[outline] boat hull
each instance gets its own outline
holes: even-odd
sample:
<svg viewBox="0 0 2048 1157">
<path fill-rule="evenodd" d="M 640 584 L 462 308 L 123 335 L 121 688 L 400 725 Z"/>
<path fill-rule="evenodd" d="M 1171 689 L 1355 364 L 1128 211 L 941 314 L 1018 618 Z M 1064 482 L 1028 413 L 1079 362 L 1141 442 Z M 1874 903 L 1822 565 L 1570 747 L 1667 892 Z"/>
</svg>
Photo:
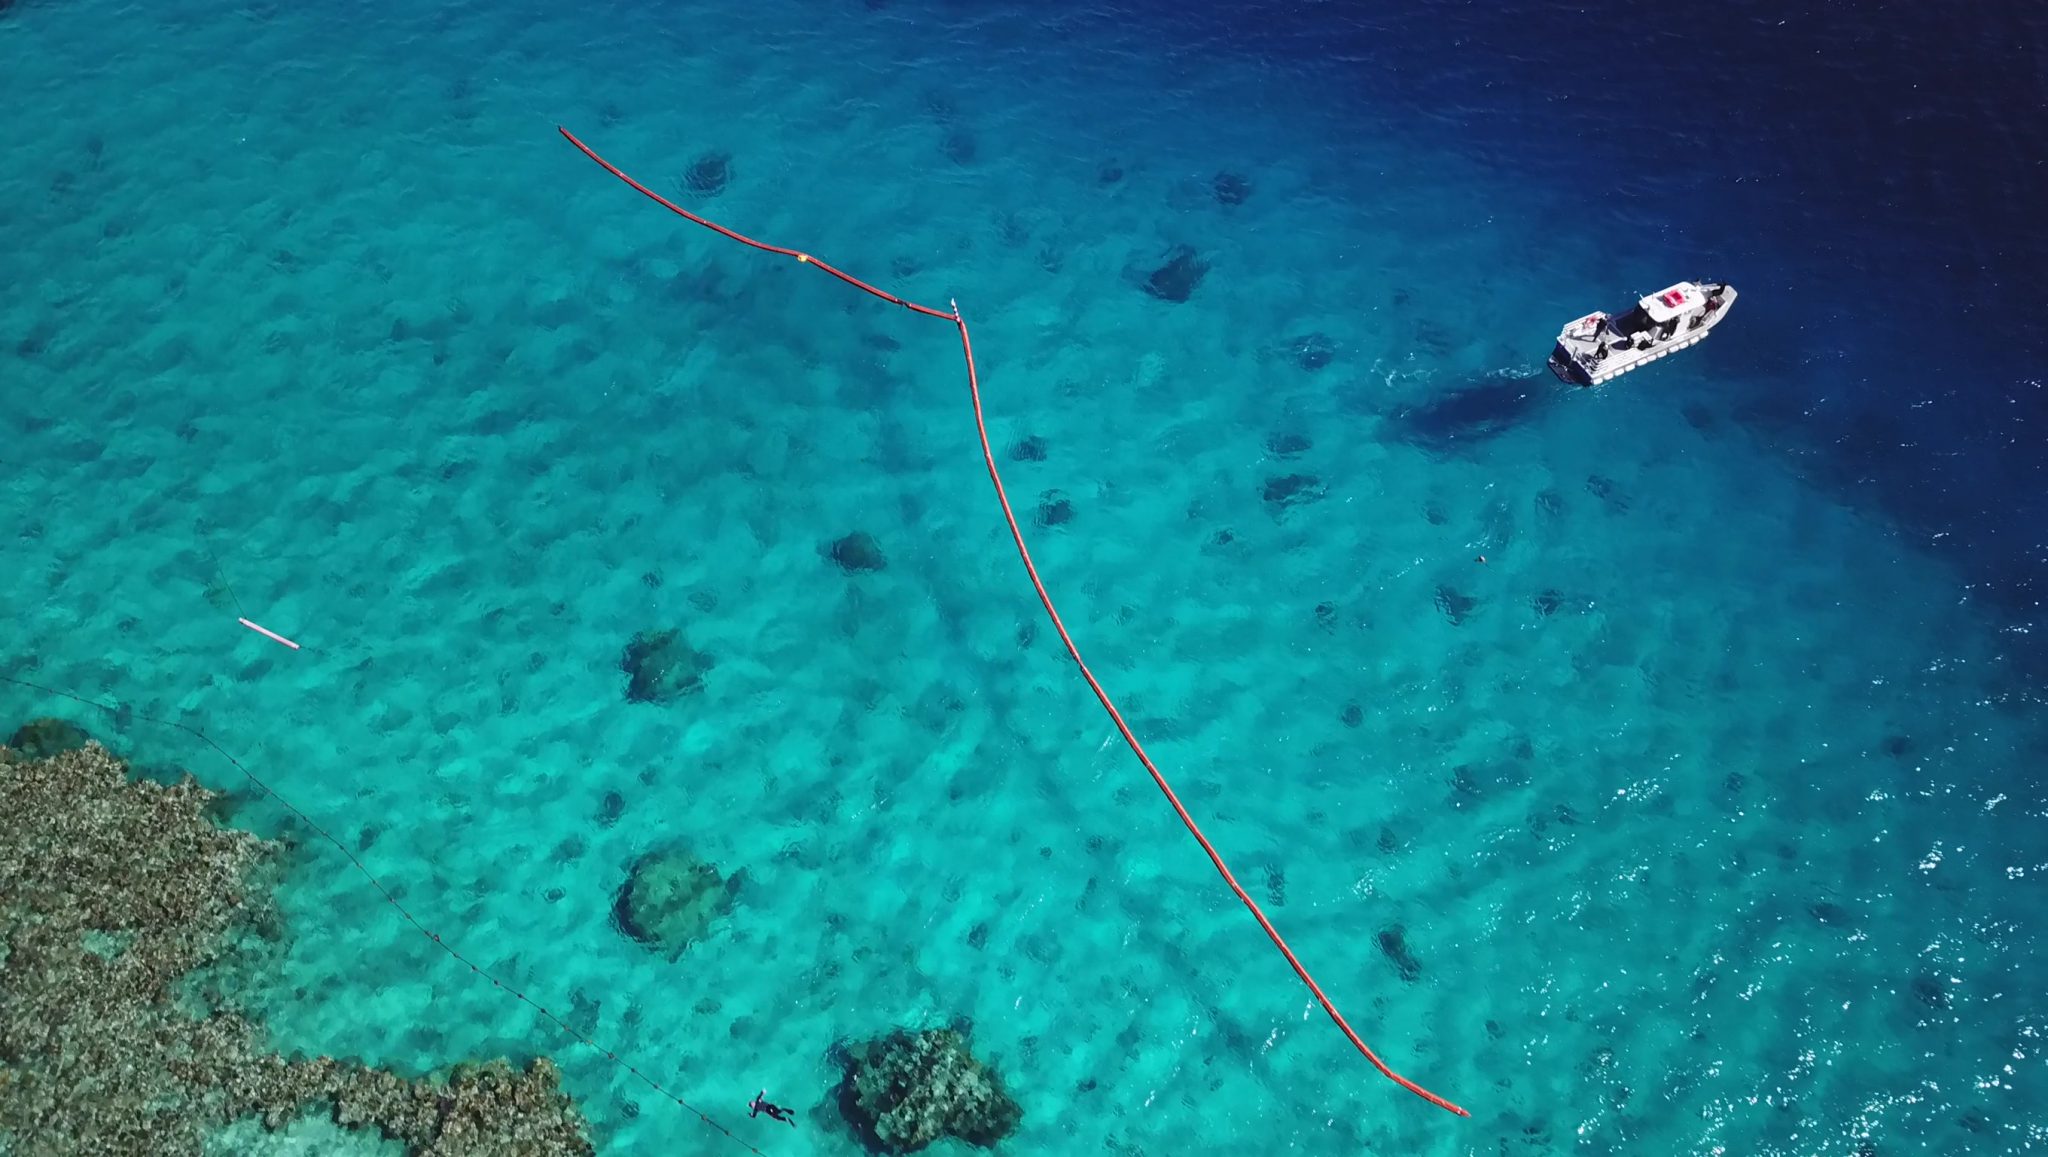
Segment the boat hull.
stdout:
<svg viewBox="0 0 2048 1157">
<path fill-rule="evenodd" d="M 1704 340 L 1710 331 L 1703 330 L 1650 350 L 1626 351 L 1635 355 L 1622 360 L 1618 355 L 1612 355 L 1595 369 L 1584 364 L 1562 344 L 1555 346 L 1549 360 L 1550 370 L 1563 381 L 1584 387 L 1598 386 Z"/>
</svg>

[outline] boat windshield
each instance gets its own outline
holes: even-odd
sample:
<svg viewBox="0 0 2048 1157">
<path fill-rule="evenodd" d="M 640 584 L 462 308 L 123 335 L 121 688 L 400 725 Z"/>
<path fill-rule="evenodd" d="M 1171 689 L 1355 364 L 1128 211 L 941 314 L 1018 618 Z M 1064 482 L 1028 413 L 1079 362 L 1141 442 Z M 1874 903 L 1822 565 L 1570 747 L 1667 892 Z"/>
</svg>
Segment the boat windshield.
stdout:
<svg viewBox="0 0 2048 1157">
<path fill-rule="evenodd" d="M 1653 324 L 1647 313 L 1638 305 L 1615 317 L 1610 324 L 1610 328 L 1620 336 L 1627 337 L 1651 328 Z"/>
</svg>

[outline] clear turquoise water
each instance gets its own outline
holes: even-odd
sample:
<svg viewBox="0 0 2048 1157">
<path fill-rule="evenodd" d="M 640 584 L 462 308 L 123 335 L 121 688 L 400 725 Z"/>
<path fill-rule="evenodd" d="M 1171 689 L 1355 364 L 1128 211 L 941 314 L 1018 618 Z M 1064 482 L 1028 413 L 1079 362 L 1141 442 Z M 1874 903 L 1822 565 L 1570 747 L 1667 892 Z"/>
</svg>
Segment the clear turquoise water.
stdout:
<svg viewBox="0 0 2048 1157">
<path fill-rule="evenodd" d="M 593 1007 L 598 1036 L 774 1154 L 851 1152 L 829 1102 L 834 1040 L 964 1016 L 1028 1110 L 1013 1153 L 1761 1153 L 2022 1152 L 2048 1143 L 2040 1095 L 2043 713 L 2011 669 L 2021 627 L 1969 596 L 1970 575 L 1737 423 L 1720 390 L 1754 359 L 1742 326 L 1621 389 L 1574 393 L 1537 378 L 1531 407 L 1496 437 L 1436 444 L 1417 415 L 1449 392 L 1535 374 L 1558 321 L 1675 276 L 1659 248 L 1601 245 L 1566 189 L 1512 181 L 1409 122 L 1367 131 L 1308 74 L 1163 43 L 1140 22 L 843 5 L 319 6 L 23 0 L 0 19 L 0 206 L 7 464 L 6 671 L 199 726 L 335 831 L 423 919 L 551 1008 Z M 280 1045 L 419 1070 L 482 1054 L 557 1054 L 609 1153 L 718 1152 L 725 1142 L 437 954 L 361 881 L 189 738 L 7 687 L 0 718 L 70 714 L 143 764 L 180 764 L 239 797 L 238 820 L 296 841 L 286 968 L 261 1001 Z M 1386 1085 L 1347 1049 L 1155 795 L 1043 625 L 989 494 L 950 330 L 673 220 L 607 177 L 554 135 L 559 122 L 665 193 L 699 155 L 731 153 L 731 185 L 687 204 L 926 302 L 958 297 L 973 326 L 997 446 L 1042 437 L 1044 460 L 1004 463 L 1024 508 L 1057 490 L 1075 514 L 1030 541 L 1078 641 L 1207 830 L 1341 1007 L 1398 1069 L 1474 1110 L 1460 1122 Z M 753 884 L 717 937 L 669 965 L 619 937 L 606 916 L 629 863 L 679 841 Z M 625 703 L 618 657 L 634 631 L 675 625 L 718 660 L 703 695 L 668 709 Z M 1213 268 L 1185 305 L 1138 289 L 1173 244 L 1197 245 Z M 819 548 L 854 529 L 876 537 L 889 568 L 848 577 Z M 1320 479 L 1322 500 L 1277 512 L 1262 487 L 1295 472 Z M 238 627 L 209 550 L 249 616 L 304 643 L 291 653 Z M 760 1086 L 803 1117 L 796 1131 L 744 1119 Z M 1421 967 L 1408 982 L 1374 942 L 1398 924 Z M 1242 205 L 1212 195 L 1219 170 L 1249 177 Z"/>
</svg>

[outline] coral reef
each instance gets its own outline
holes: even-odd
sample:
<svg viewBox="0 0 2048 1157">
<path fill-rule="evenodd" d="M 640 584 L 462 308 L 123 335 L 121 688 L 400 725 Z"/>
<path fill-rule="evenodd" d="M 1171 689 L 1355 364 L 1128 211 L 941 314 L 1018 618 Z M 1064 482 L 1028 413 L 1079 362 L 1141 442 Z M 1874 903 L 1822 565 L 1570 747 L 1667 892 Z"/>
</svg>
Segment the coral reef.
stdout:
<svg viewBox="0 0 2048 1157">
<path fill-rule="evenodd" d="M 683 639 L 679 630 L 643 631 L 635 635 L 624 651 L 620 667 L 629 676 L 626 697 L 629 702 L 666 704 L 703 690 L 703 675 L 715 666 L 712 657 L 692 649 Z"/>
<path fill-rule="evenodd" d="M 172 786 L 130 777 L 125 766 L 96 743 L 41 759 L 0 747 L 0 963 L 7 978 L 0 997 L 0 1148 L 16 1156 L 125 1152 L 197 1157 L 208 1132 L 249 1116 L 280 1129 L 310 1108 L 329 1109 L 340 1126 L 377 1130 L 419 1154 L 592 1154 L 584 1119 L 560 1090 L 557 1071 L 544 1059 L 519 1072 L 503 1061 L 459 1068 L 445 1079 L 413 1080 L 330 1058 L 291 1060 L 265 1052 L 261 1026 L 228 1006 L 188 1012 L 196 978 L 226 963 L 230 941 L 245 934 L 275 937 L 278 921 L 269 897 L 280 845 L 216 825 L 207 814 L 217 797 L 186 776 Z"/>
<path fill-rule="evenodd" d="M 991 1147 L 1017 1129 L 1023 1110 L 1005 1092 L 997 1075 L 971 1054 L 964 1036 L 950 1028 L 913 1033 L 899 1028 L 885 1037 L 854 1045 L 844 1050 L 845 1075 L 839 1090 L 839 1109 L 866 1147 L 877 1153 L 912 1153 L 948 1136 L 982 1148 Z"/>
<path fill-rule="evenodd" d="M 824 552 L 844 570 L 850 573 L 882 571 L 887 565 L 886 558 L 876 540 L 865 532 L 855 531 L 831 542 Z"/>
<path fill-rule="evenodd" d="M 1148 275 L 1142 287 L 1150 295 L 1161 300 L 1174 303 L 1185 303 L 1206 276 L 1210 266 L 1190 246 L 1178 245 L 1170 250 L 1165 261 Z"/>
<path fill-rule="evenodd" d="M 6 746 L 22 756 L 32 759 L 43 759 L 64 751 L 82 749 L 89 743 L 90 737 L 83 729 L 66 720 L 45 717 L 29 721 L 16 730 Z"/>
<path fill-rule="evenodd" d="M 1308 372 L 1314 372 L 1324 369 L 1336 358 L 1336 347 L 1333 339 L 1319 331 L 1305 334 L 1290 339 L 1289 352 L 1301 369 Z"/>
<path fill-rule="evenodd" d="M 1262 498 L 1269 507 L 1279 510 L 1320 500 L 1327 494 L 1327 488 L 1315 475 L 1301 474 L 1291 474 L 1267 479 L 1262 488 Z"/>
<path fill-rule="evenodd" d="M 1433 603 L 1451 625 L 1462 626 L 1479 607 L 1479 600 L 1462 592 L 1448 584 L 1438 584 Z"/>
<path fill-rule="evenodd" d="M 1279 432 L 1268 437 L 1266 444 L 1267 451 L 1277 457 L 1295 457 L 1313 448 L 1313 442 L 1307 435 L 1297 432 Z"/>
<path fill-rule="evenodd" d="M 1284 868 L 1276 866 L 1266 866 L 1265 871 L 1269 902 L 1275 906 L 1284 906 L 1286 902 L 1286 882 Z"/>
<path fill-rule="evenodd" d="M 1043 493 L 1035 516 L 1036 524 L 1043 528 L 1063 525 L 1071 521 L 1074 513 L 1072 502 L 1060 490 L 1048 490 Z"/>
<path fill-rule="evenodd" d="M 723 878 L 715 867 L 679 850 L 650 853 L 636 861 L 613 904 L 613 923 L 626 935 L 666 954 L 672 962 L 690 945 L 702 939 L 716 920 L 730 911 L 744 883 L 744 870 Z"/>
<path fill-rule="evenodd" d="M 1613 513 L 1624 513 L 1628 510 L 1630 502 L 1628 495 L 1620 489 L 1614 480 L 1600 475 L 1589 475 L 1586 484 L 1587 491 L 1603 502 Z"/>
<path fill-rule="evenodd" d="M 702 155 L 693 162 L 683 175 L 682 183 L 686 190 L 701 197 L 714 197 L 725 189 L 731 178 L 731 155 L 723 152 L 711 152 Z"/>
<path fill-rule="evenodd" d="M 1398 924 L 1380 931 L 1375 938 L 1375 943 L 1380 950 L 1395 967 L 1402 980 L 1412 983 L 1420 979 L 1422 969 L 1420 962 L 1414 957 L 1405 940 L 1405 929 Z"/>
<path fill-rule="evenodd" d="M 1240 174 L 1226 171 L 1216 174 L 1211 183 L 1211 190 L 1218 203 L 1227 206 L 1241 205 L 1248 200 L 1252 192 L 1252 185 L 1248 178 Z"/>
</svg>

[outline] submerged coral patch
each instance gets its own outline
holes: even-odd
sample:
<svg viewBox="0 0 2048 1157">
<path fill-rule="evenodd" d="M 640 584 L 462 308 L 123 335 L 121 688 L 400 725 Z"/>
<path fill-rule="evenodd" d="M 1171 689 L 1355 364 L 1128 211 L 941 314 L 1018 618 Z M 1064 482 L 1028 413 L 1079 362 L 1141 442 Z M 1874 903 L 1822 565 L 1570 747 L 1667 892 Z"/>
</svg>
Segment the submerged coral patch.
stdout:
<svg viewBox="0 0 2048 1157">
<path fill-rule="evenodd" d="M 630 702 L 665 704 L 702 690 L 704 676 L 714 665 L 712 658 L 691 648 L 683 639 L 679 630 L 641 631 L 629 642 L 622 657 L 621 668 L 629 676 L 625 697 Z"/>
<path fill-rule="evenodd" d="M 42 759 L 67 751 L 84 749 L 90 741 L 90 736 L 80 727 L 66 720 L 46 717 L 32 720 L 18 728 L 6 745 L 24 758 Z"/>
<path fill-rule="evenodd" d="M 1336 348 L 1334 340 L 1322 332 L 1312 332 L 1292 338 L 1289 343 L 1289 352 L 1296 364 L 1305 371 L 1314 372 L 1324 369 L 1336 358 Z"/>
<path fill-rule="evenodd" d="M 1293 431 L 1275 433 L 1269 436 L 1266 442 L 1266 448 L 1269 453 L 1277 457 L 1295 457 L 1313 448 L 1313 441 L 1308 435 Z"/>
<path fill-rule="evenodd" d="M 1045 438 L 1035 435 L 1029 435 L 1014 444 L 1008 453 L 1013 461 L 1045 461 L 1048 447 Z"/>
<path fill-rule="evenodd" d="M 626 935 L 676 961 L 690 945 L 705 939 L 717 919 L 730 912 L 743 883 L 743 872 L 724 878 L 715 867 L 683 851 L 671 850 L 644 855 L 634 864 L 613 903 L 613 924 Z"/>
<path fill-rule="evenodd" d="M 1479 607 L 1479 600 L 1462 592 L 1448 584 L 1438 584 L 1434 599 L 1434 604 L 1447 621 L 1454 626 L 1462 626 Z"/>
<path fill-rule="evenodd" d="M 0 930 L 6 981 L 0 989 L 0 1133 L 20 1153 L 145 1153 L 162 1157 L 200 1157 L 210 1135 L 234 1121 L 253 1118 L 271 1132 L 287 1128 L 310 1108 L 330 1114 L 335 1124 L 396 1139 L 414 1153 L 594 1153 L 583 1117 L 560 1090 L 558 1072 L 545 1058 L 520 1071 L 502 1061 L 459 1067 L 445 1078 L 411 1079 L 333 1058 L 288 1059 L 265 1050 L 265 1030 L 223 995 L 231 944 L 273 943 L 282 932 L 271 896 L 281 845 L 216 825 L 209 816 L 219 797 L 187 777 L 170 786 L 133 777 L 97 743 L 41 759 L 0 747 L 0 879 L 8 883 Z M 198 1018 L 185 1009 L 189 998 L 211 1003 Z"/>
<path fill-rule="evenodd" d="M 1046 528 L 1063 525 L 1071 521 L 1074 512 L 1071 500 L 1058 490 L 1048 490 L 1042 495 L 1035 517 L 1036 525 Z"/>
<path fill-rule="evenodd" d="M 1174 303 L 1186 303 L 1206 276 L 1209 266 L 1192 247 L 1177 244 L 1168 254 L 1166 259 L 1148 275 L 1143 284 L 1144 291 L 1158 299 Z"/>
<path fill-rule="evenodd" d="M 849 573 L 862 573 L 879 571 L 886 568 L 887 560 L 876 540 L 865 532 L 856 531 L 833 541 L 824 551 L 836 564 Z"/>
<path fill-rule="evenodd" d="M 683 175 L 682 184 L 689 192 L 701 197 L 714 197 L 725 189 L 731 178 L 731 155 L 723 152 L 711 152 L 699 156 L 688 168 Z"/>
<path fill-rule="evenodd" d="M 1279 510 L 1316 501 L 1325 496 L 1328 490 L 1317 476 L 1306 474 L 1291 474 L 1267 479 L 1262 488 L 1262 499 L 1271 507 Z"/>
<path fill-rule="evenodd" d="M 839 1109 L 869 1151 L 890 1154 L 914 1153 L 948 1136 L 978 1147 L 991 1147 L 1015 1131 L 1022 1118 L 1022 1108 L 1006 1093 L 997 1074 L 970 1053 L 967 1040 L 953 1028 L 912 1032 L 899 1028 L 884 1037 L 852 1045 L 844 1051 L 844 1077 L 839 1092 Z"/>
<path fill-rule="evenodd" d="M 1398 924 L 1379 931 L 1375 938 L 1375 943 L 1385 957 L 1393 964 L 1402 980 L 1412 983 L 1420 979 L 1422 969 L 1418 960 L 1414 957 L 1405 940 L 1405 929 Z"/>
</svg>

